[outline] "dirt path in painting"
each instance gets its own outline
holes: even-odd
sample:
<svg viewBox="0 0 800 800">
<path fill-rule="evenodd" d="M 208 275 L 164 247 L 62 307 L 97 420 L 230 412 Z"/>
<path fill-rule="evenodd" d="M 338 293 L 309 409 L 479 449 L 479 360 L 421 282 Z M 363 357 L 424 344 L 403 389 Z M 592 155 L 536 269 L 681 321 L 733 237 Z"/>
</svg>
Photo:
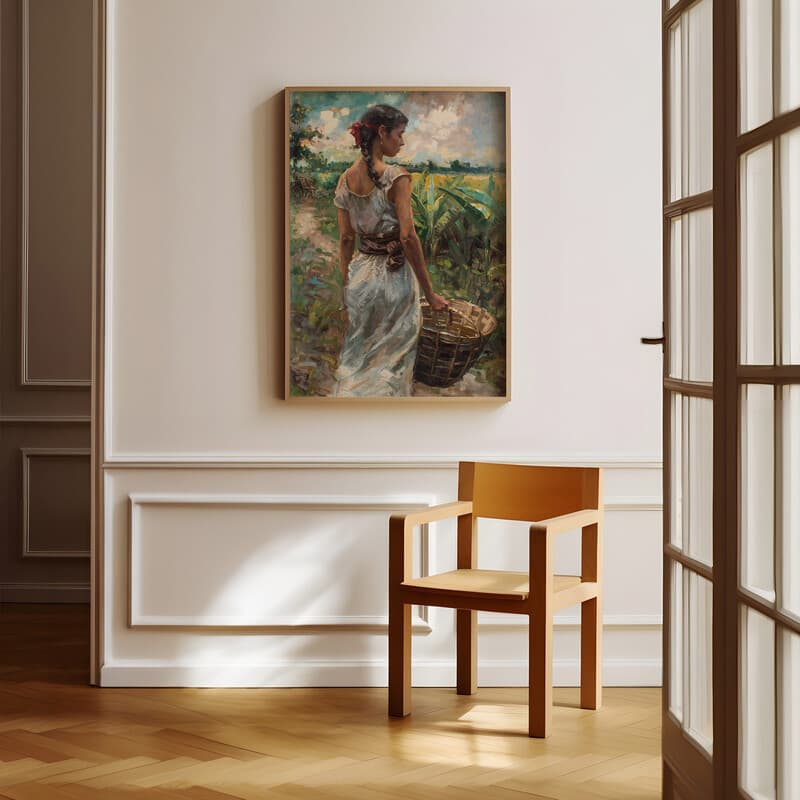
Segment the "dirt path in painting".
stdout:
<svg viewBox="0 0 800 800">
<path fill-rule="evenodd" d="M 338 242 L 321 231 L 317 209 L 313 200 L 306 200 L 293 207 L 292 231 L 293 241 L 297 243 L 298 251 L 292 255 L 306 265 L 304 270 L 305 290 L 311 292 L 311 296 L 317 298 L 316 303 L 312 303 L 312 309 L 320 303 L 329 307 L 333 301 L 329 288 L 332 277 L 338 269 Z M 333 372 L 344 332 L 341 328 L 337 333 L 334 327 L 299 333 L 292 343 L 291 363 L 292 379 L 297 385 L 311 390 L 313 395 L 330 396 L 333 392 L 335 380 Z M 331 342 L 331 336 L 337 341 Z"/>
<path fill-rule="evenodd" d="M 314 205 L 312 201 L 304 201 L 297 209 L 294 221 L 297 235 L 308 239 L 314 247 L 318 248 L 329 255 L 336 255 L 337 249 L 335 242 L 320 231 Z"/>
</svg>

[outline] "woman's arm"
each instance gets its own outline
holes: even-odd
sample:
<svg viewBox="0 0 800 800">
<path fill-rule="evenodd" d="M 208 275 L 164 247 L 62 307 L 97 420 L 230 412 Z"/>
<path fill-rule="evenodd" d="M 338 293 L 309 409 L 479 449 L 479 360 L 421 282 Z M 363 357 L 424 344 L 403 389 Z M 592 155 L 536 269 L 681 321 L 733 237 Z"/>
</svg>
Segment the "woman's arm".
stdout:
<svg viewBox="0 0 800 800">
<path fill-rule="evenodd" d="M 395 206 L 400 228 L 400 240 L 405 255 L 421 287 L 428 302 L 435 311 L 448 307 L 448 301 L 433 291 L 432 284 L 425 261 L 421 243 L 414 227 L 411 205 L 411 182 L 409 173 L 404 173 L 395 180 L 392 188 L 393 202 Z"/>
<path fill-rule="evenodd" d="M 352 259 L 355 245 L 355 231 L 352 226 L 348 212 L 342 208 L 338 208 L 339 246 L 339 264 L 342 275 L 342 285 L 346 287 L 348 279 L 348 268 L 349 264 Z"/>
</svg>

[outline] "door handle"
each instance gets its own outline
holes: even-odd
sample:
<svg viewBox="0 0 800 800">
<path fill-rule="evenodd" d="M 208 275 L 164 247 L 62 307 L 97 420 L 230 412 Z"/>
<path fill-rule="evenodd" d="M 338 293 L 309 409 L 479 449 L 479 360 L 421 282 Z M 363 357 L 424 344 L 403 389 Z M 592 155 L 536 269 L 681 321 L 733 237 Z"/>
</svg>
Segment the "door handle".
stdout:
<svg viewBox="0 0 800 800">
<path fill-rule="evenodd" d="M 645 345 L 659 345 L 664 349 L 665 340 L 664 329 L 664 324 L 662 321 L 662 335 L 659 337 L 641 337 L 640 342 Z"/>
</svg>

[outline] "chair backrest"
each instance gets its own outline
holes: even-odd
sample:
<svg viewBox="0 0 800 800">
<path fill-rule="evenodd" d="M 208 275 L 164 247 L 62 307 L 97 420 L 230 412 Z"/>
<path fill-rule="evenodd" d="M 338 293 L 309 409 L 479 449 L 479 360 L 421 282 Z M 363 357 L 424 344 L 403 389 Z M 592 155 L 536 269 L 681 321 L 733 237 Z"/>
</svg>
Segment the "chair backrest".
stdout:
<svg viewBox="0 0 800 800">
<path fill-rule="evenodd" d="M 529 521 L 533 522 L 585 509 L 599 508 L 601 500 L 600 469 L 595 467 L 553 467 L 470 462 L 459 462 L 458 500 L 472 500 L 474 517 Z"/>
</svg>

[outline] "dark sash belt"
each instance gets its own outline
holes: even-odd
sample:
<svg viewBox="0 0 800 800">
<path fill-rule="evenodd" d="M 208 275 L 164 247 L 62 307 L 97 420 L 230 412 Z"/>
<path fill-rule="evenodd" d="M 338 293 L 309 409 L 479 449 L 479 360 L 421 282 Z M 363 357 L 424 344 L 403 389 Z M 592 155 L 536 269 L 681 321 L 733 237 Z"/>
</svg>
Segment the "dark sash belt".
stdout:
<svg viewBox="0 0 800 800">
<path fill-rule="evenodd" d="M 396 271 L 403 267 L 405 261 L 405 257 L 398 234 L 378 234 L 371 236 L 363 235 L 359 237 L 359 251 L 364 254 L 369 255 L 384 255 L 388 256 L 386 266 L 389 271 Z"/>
</svg>

